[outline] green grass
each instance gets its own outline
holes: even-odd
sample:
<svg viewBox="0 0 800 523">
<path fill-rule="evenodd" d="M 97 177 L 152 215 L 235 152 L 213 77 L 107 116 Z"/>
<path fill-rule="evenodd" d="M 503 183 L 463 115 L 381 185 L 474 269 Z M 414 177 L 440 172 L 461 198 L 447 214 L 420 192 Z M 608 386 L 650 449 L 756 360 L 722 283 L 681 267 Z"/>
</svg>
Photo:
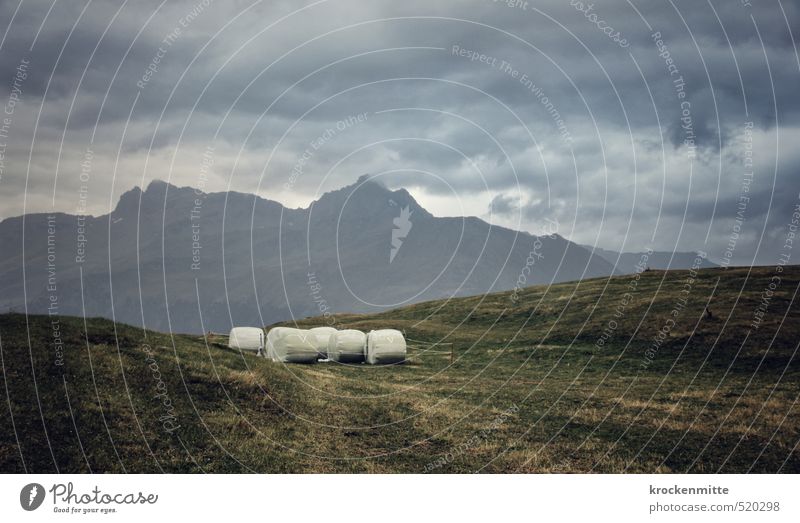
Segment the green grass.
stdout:
<svg viewBox="0 0 800 523">
<path fill-rule="evenodd" d="M 657 352 L 644 356 L 657 332 L 667 323 L 689 275 L 688 271 L 644 272 L 632 292 L 630 276 L 527 288 L 515 303 L 507 293 L 419 304 L 376 315 L 336 315 L 336 327 L 403 329 L 414 342 L 409 363 L 399 366 L 283 365 L 226 349 L 218 340 L 151 332 L 99 319 L 61 318 L 61 334 L 65 344 L 65 366 L 55 366 L 50 318 L 15 314 L 0 315 L 3 385 L 8 399 L 0 409 L 0 470 L 4 472 L 446 472 L 800 472 L 798 405 L 800 371 L 796 351 L 800 336 L 799 307 L 792 301 L 800 283 L 800 267 L 787 267 L 757 330 L 750 325 L 775 268 L 702 270 L 692 285 L 685 305 Z M 157 396 L 157 376 L 162 378 L 172 411 Z M 162 417 L 171 412 L 178 429 L 166 431 Z M 626 290 L 631 292 L 628 305 L 615 315 Z M 321 325 L 321 319 L 298 320 L 298 326 Z M 605 329 L 609 336 L 602 348 L 595 345 Z M 141 348 L 152 346 L 153 359 Z M 705 316 L 706 303 L 714 317 Z"/>
</svg>

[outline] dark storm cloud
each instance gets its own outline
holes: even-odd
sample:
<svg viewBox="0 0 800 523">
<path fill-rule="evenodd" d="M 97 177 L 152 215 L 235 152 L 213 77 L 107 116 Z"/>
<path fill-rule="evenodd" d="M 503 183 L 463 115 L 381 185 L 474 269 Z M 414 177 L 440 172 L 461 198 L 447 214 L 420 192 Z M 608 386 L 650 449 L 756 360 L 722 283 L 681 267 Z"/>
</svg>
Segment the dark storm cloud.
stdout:
<svg viewBox="0 0 800 523">
<path fill-rule="evenodd" d="M 165 2 L 153 1 L 93 3 L 24 1 L 10 24 L 0 52 L 0 101 L 9 99 L 15 71 L 23 57 L 31 63 L 5 151 L 0 195 L 5 216 L 23 212 L 19 196 L 27 185 L 27 210 L 73 209 L 80 163 L 88 148 L 94 155 L 90 210 L 103 213 L 122 191 L 158 177 L 211 190 L 252 190 L 294 206 L 305 204 L 321 191 L 349 184 L 361 173 L 396 171 L 381 177 L 393 187 L 406 186 L 446 214 L 453 192 L 472 205 L 465 212 L 484 216 L 488 207 L 497 222 L 512 226 L 519 217 L 530 231 L 542 220 L 556 217 L 576 241 L 614 242 L 627 230 L 626 244 L 641 248 L 652 241 L 689 248 L 708 235 L 710 252 L 725 244 L 742 186 L 742 131 L 747 122 L 753 122 L 755 176 L 748 214 L 753 238 L 767 230 L 774 245 L 780 244 L 780 227 L 796 200 L 800 158 L 790 149 L 798 132 L 800 67 L 794 45 L 800 24 L 800 8 L 790 1 L 747 7 L 738 2 L 637 2 L 629 3 L 593 4 L 591 13 L 578 11 L 578 1 L 529 2 L 518 8 L 501 1 L 442 2 L 334 1 L 300 5 L 294 2 Z M 289 192 L 282 187 L 309 144 L 327 135 Z M 214 149 L 214 172 L 208 181 L 198 179 L 199 159 L 209 146 Z M 11 21 L 17 2 L 0 2 L 0 20 Z M 595 24 L 599 20 L 626 39 L 622 47 Z M 361 113 L 366 121 L 337 130 L 337 124 Z M 697 149 L 690 163 L 687 138 Z"/>
</svg>

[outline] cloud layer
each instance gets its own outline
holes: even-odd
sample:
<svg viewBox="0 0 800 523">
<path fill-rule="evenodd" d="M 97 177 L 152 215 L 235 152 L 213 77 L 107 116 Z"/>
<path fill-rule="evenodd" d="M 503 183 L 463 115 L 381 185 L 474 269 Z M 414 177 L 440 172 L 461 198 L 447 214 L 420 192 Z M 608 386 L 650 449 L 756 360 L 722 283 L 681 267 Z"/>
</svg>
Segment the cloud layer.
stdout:
<svg viewBox="0 0 800 523">
<path fill-rule="evenodd" d="M 716 1 L 618 2 L 612 6 L 571 1 L 529 2 L 508 1 L 434 2 L 420 1 L 217 2 L 192 0 L 185 2 L 0 2 L 0 72 L 0 102 L 4 107 L 1 141 L 0 217 L 54 210 L 72 212 L 84 201 L 90 214 L 108 213 L 123 191 L 160 179 L 204 189 L 255 192 L 291 206 L 304 206 L 323 192 L 354 182 L 361 173 L 378 174 L 390 188 L 405 187 L 436 215 L 478 215 L 495 223 L 536 233 L 558 221 L 559 233 L 577 242 L 613 249 L 706 250 L 711 258 L 721 260 L 735 235 L 734 263 L 773 264 L 782 251 L 799 194 L 800 64 L 796 47 L 800 17 L 798 5 L 783 1 L 755 4 Z M 202 168 L 209 155 L 214 159 L 211 169 Z"/>
</svg>

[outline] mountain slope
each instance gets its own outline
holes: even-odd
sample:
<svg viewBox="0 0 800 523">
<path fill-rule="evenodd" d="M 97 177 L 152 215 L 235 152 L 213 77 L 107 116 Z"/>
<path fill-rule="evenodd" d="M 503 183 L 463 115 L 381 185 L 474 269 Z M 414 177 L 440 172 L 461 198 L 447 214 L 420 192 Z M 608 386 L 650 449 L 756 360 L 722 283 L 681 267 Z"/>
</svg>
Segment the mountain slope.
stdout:
<svg viewBox="0 0 800 523">
<path fill-rule="evenodd" d="M 620 252 L 587 245 L 581 245 L 586 249 L 605 260 L 622 274 L 630 274 L 636 272 L 638 264 L 643 264 L 648 268 L 665 270 L 672 269 L 689 269 L 694 265 L 697 252 L 673 252 L 663 251 L 641 252 Z M 698 264 L 698 268 L 713 268 L 720 266 L 705 258 Z"/>
<path fill-rule="evenodd" d="M 648 353 L 691 275 L 686 271 L 649 271 L 638 278 L 627 276 L 528 288 L 514 302 L 509 292 L 423 303 L 373 315 L 340 315 L 333 318 L 338 328 L 402 327 L 411 342 L 409 363 L 399 366 L 321 364 L 288 366 L 226 349 L 214 339 L 184 335 L 172 336 L 97 319 L 60 318 L 59 333 L 63 346 L 63 365 L 56 365 L 52 317 L 0 314 L 0 356 L 7 399 L 0 408 L 0 472 L 473 472 L 800 472 L 798 415 L 800 311 L 795 300 L 800 283 L 800 266 L 786 267 L 757 329 L 750 325 L 775 274 L 774 268 L 700 270 L 673 328 L 655 353 Z M 634 280 L 638 282 L 621 319 L 616 312 Z M 619 322 L 601 348 L 596 345 L 612 320 Z M 329 317 L 301 321 L 302 326 L 323 324 Z"/>
<path fill-rule="evenodd" d="M 520 282 L 529 285 L 613 274 L 613 269 L 605 260 L 558 236 L 538 238 L 490 224 L 476 218 L 438 218 L 425 211 L 406 190 L 391 191 L 364 176 L 353 185 L 323 195 L 307 209 L 288 209 L 276 202 L 243 193 L 203 193 L 194 189 L 153 181 L 144 192 L 137 188 L 123 194 L 116 208 L 108 215 L 82 219 L 64 214 L 34 214 L 0 221 L 0 309 L 45 313 L 54 302 L 61 314 L 100 316 L 164 331 L 181 332 L 226 331 L 233 325 L 260 324 L 315 315 L 327 309 L 336 312 L 374 312 L 408 303 L 445 297 L 470 295 L 512 288 Z"/>
</svg>

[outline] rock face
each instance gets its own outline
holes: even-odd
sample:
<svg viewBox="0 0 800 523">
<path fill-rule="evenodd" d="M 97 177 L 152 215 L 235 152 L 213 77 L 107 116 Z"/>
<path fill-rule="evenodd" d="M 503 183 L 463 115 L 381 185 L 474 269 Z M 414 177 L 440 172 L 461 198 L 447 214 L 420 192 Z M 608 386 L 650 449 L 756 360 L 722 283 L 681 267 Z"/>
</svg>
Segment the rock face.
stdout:
<svg viewBox="0 0 800 523">
<path fill-rule="evenodd" d="M 559 236 L 539 237 L 491 225 L 477 218 L 436 218 L 419 205 L 406 190 L 393 191 L 363 177 L 355 184 L 326 194 L 306 209 L 289 209 L 276 202 L 245 193 L 207 193 L 154 181 L 143 191 L 137 188 L 123 194 L 115 210 L 106 216 L 80 218 L 65 214 L 32 214 L 0 221 L 0 313 L 9 310 L 107 317 L 157 330 L 177 332 L 227 331 L 234 325 L 260 325 L 329 312 L 372 312 L 420 301 L 512 289 L 521 281 L 524 286 L 614 274 L 613 266 L 600 256 Z"/>
</svg>

